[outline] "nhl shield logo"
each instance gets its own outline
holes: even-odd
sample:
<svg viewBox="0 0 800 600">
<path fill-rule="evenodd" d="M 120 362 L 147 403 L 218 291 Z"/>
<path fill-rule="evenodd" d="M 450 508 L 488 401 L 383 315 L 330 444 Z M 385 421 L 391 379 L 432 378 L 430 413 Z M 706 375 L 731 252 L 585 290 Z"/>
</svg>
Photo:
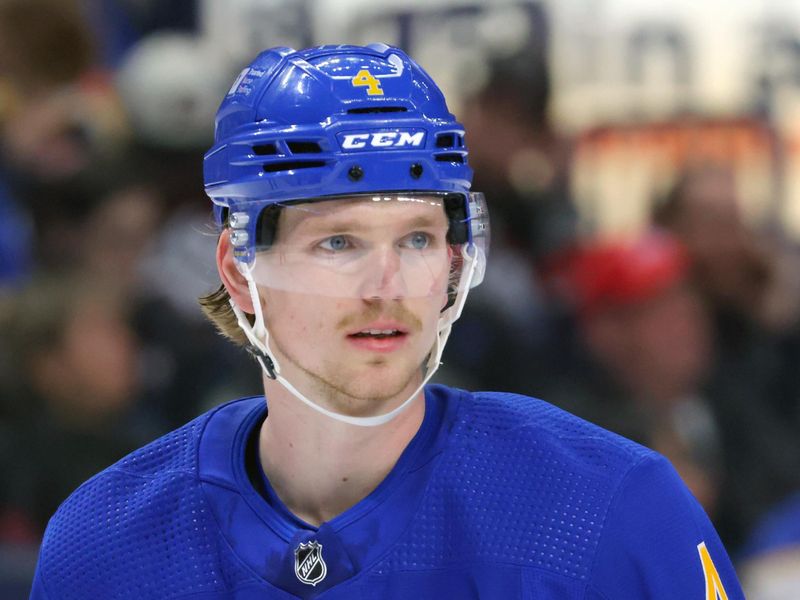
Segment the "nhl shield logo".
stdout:
<svg viewBox="0 0 800 600">
<path fill-rule="evenodd" d="M 322 556 L 322 545 L 316 541 L 313 540 L 307 543 L 301 543 L 295 550 L 295 573 L 298 579 L 303 583 L 314 586 L 325 578 L 327 571 L 327 566 Z"/>
</svg>

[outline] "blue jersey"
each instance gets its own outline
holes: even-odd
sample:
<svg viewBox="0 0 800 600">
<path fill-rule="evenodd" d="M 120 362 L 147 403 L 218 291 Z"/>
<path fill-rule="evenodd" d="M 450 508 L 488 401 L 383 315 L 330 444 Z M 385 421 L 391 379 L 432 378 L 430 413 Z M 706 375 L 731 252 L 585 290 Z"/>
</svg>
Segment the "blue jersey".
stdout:
<svg viewBox="0 0 800 600">
<path fill-rule="evenodd" d="M 35 600 L 86 599 L 349 599 L 468 599 L 607 600 L 630 599 L 732 600 L 743 598 L 734 570 L 709 520 L 665 458 L 541 401 L 512 394 L 470 393 L 439 386 L 427 387 L 424 423 L 383 482 L 361 502 L 317 528 L 302 522 L 285 507 L 260 472 L 256 434 L 268 410 L 263 398 L 244 399 L 223 405 L 123 459 L 78 488 L 51 519 L 44 539 L 31 598 Z"/>
</svg>

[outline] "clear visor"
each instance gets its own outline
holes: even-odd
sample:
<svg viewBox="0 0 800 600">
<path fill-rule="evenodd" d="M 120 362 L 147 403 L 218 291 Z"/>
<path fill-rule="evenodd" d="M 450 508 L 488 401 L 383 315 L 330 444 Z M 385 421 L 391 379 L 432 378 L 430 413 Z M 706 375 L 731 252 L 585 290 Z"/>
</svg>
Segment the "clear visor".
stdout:
<svg viewBox="0 0 800 600">
<path fill-rule="evenodd" d="M 450 228 L 460 226 L 446 210 L 444 197 L 431 194 L 382 194 L 283 205 L 266 234 L 262 223 L 262 236 L 271 240 L 269 246 L 258 251 L 251 271 L 256 284 L 269 288 L 300 293 L 344 298 L 387 299 L 440 297 L 458 292 L 465 270 L 465 261 L 481 258 L 485 263 L 485 249 L 463 243 L 452 243 L 458 236 L 448 235 Z"/>
</svg>

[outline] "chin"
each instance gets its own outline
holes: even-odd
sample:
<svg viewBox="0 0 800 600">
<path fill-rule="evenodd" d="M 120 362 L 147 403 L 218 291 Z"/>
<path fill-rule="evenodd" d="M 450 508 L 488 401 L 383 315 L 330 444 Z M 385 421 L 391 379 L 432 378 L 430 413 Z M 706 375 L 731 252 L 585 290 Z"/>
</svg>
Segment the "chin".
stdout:
<svg viewBox="0 0 800 600">
<path fill-rule="evenodd" d="M 401 402 L 405 401 L 418 385 L 422 378 L 420 368 L 406 369 L 399 369 L 389 361 L 385 361 L 382 365 L 369 365 L 367 373 L 353 374 L 345 380 L 327 382 L 334 393 L 332 399 L 339 407 L 352 416 L 362 416 L 382 413 L 395 407 L 389 407 L 376 411 L 376 404 L 387 403 L 395 399 Z"/>
<path fill-rule="evenodd" d="M 410 394 L 415 388 L 417 383 L 417 379 L 406 374 L 402 377 L 385 375 L 374 380 L 370 377 L 369 380 L 356 381 L 346 387 L 345 393 L 353 399 L 367 401 L 387 401 L 405 394 Z"/>
<path fill-rule="evenodd" d="M 295 379 L 297 387 L 313 400 L 325 399 L 324 404 L 332 410 L 350 416 L 371 416 L 384 413 L 406 400 L 422 380 L 422 359 L 413 359 L 409 356 L 389 356 L 353 357 L 315 366 L 307 366 L 285 355 L 280 357 L 282 365 L 290 366 L 284 376 L 291 381 Z"/>
</svg>

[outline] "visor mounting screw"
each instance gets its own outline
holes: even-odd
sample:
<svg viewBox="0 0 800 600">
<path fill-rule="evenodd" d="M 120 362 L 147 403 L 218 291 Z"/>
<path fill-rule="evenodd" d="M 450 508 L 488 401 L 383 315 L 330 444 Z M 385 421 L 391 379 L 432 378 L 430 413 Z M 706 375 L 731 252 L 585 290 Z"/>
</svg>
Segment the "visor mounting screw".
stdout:
<svg viewBox="0 0 800 600">
<path fill-rule="evenodd" d="M 411 165 L 410 170 L 411 177 L 415 179 L 419 179 L 423 172 L 423 167 L 420 163 L 415 163 Z"/>
<path fill-rule="evenodd" d="M 245 227 L 249 222 L 250 218 L 248 214 L 244 212 L 235 212 L 230 215 L 229 222 L 230 227 L 235 229 Z"/>
<path fill-rule="evenodd" d="M 249 235 L 247 231 L 239 230 L 235 230 L 231 232 L 230 237 L 231 244 L 236 248 L 240 248 L 246 246 L 249 241 Z"/>
<path fill-rule="evenodd" d="M 348 176 L 351 181 L 358 181 L 363 178 L 364 173 L 363 169 L 359 165 L 354 165 L 349 169 Z"/>
</svg>

